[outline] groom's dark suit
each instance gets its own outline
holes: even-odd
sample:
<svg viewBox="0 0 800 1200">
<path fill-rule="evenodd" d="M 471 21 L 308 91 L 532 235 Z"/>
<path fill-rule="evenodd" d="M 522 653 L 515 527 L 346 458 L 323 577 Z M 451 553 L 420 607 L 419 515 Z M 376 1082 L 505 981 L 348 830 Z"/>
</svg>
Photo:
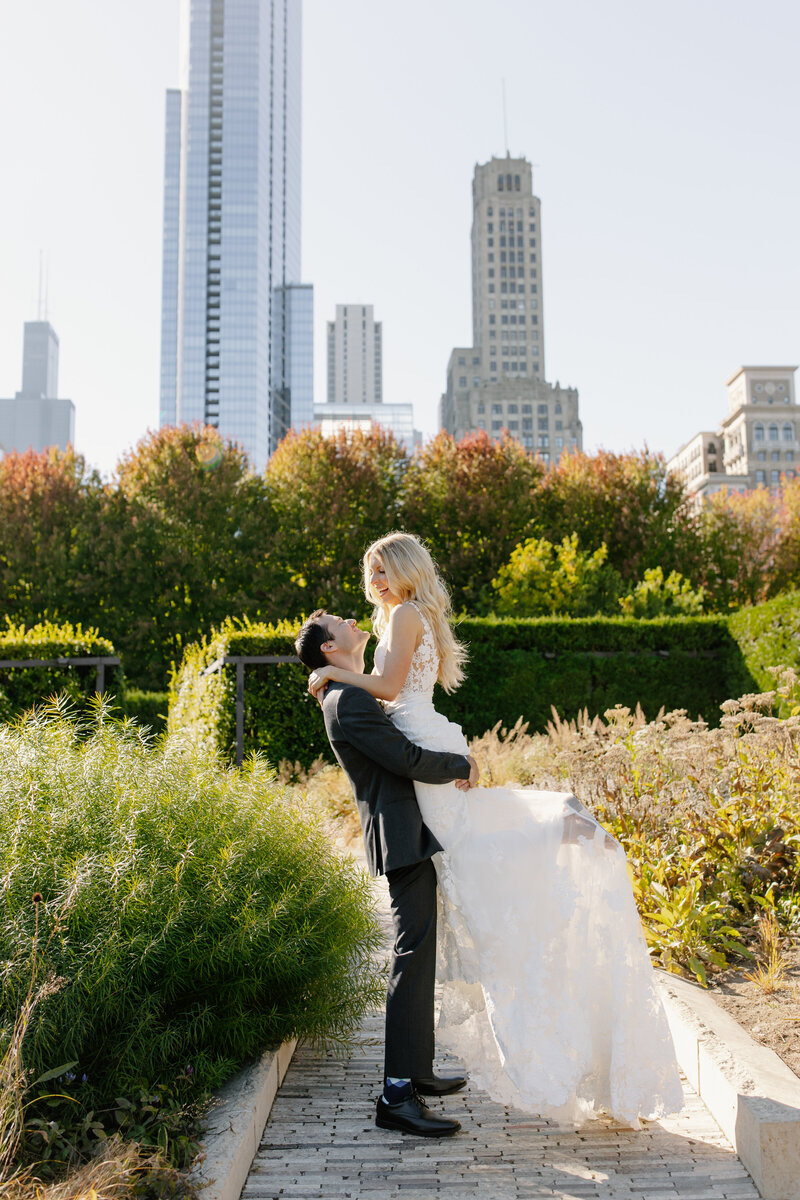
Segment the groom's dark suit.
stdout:
<svg viewBox="0 0 800 1200">
<path fill-rule="evenodd" d="M 429 1078 L 433 1072 L 433 1003 L 436 945 L 436 876 L 430 857 L 442 848 L 423 823 L 411 780 L 439 784 L 470 777 L 470 765 L 465 755 L 425 750 L 409 741 L 392 724 L 375 699 L 363 689 L 338 683 L 329 683 L 322 705 L 327 734 L 332 748 L 351 783 L 360 816 L 369 870 L 374 875 L 387 874 L 395 935 L 386 1008 L 385 1075 L 389 1077 Z"/>
</svg>

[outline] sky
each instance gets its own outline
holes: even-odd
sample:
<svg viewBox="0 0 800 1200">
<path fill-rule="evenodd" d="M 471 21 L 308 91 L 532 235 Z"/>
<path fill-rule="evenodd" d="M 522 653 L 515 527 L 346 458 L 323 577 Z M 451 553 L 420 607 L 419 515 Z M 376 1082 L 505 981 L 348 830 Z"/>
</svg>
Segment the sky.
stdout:
<svg viewBox="0 0 800 1200">
<path fill-rule="evenodd" d="M 417 428 L 434 434 L 450 349 L 471 341 L 470 225 L 473 166 L 507 150 L 531 161 L 542 212 L 541 238 L 547 378 L 579 389 L 585 450 L 650 448 L 670 455 L 698 429 L 714 428 L 727 412 L 725 381 L 738 366 L 800 362 L 800 79 L 800 7 L 795 0 L 602 0 L 303 0 L 303 280 L 315 286 L 315 391 L 325 400 L 325 328 L 338 303 L 371 303 L 383 325 L 385 402 L 413 401 Z M 0 158 L 5 168 L 0 198 L 0 396 L 11 396 L 21 385 L 22 326 L 39 313 L 40 257 L 47 262 L 47 311 L 61 342 L 59 392 L 76 402 L 76 448 L 106 476 L 158 418 L 164 91 L 178 84 L 179 0 L 28 0 L 0 9 Z"/>
</svg>

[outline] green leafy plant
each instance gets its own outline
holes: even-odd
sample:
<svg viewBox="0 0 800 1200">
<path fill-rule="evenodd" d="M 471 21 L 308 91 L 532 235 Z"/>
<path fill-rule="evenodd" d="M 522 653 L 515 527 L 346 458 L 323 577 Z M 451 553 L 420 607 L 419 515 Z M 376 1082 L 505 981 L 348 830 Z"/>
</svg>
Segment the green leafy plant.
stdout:
<svg viewBox="0 0 800 1200">
<path fill-rule="evenodd" d="M 92 1091 L 94 1110 L 189 1076 L 194 1093 L 219 1085 L 250 1055 L 291 1036 L 346 1040 L 354 1021 L 381 997 L 381 973 L 372 957 L 380 942 L 368 880 L 351 862 L 338 858 L 311 812 L 291 802 L 262 759 L 251 759 L 243 771 L 224 769 L 207 750 L 196 751 L 185 739 L 168 739 L 152 748 L 134 723 L 117 726 L 101 708 L 94 729 L 69 718 L 62 706 L 38 713 L 16 726 L 0 727 L 0 822 L 16 834 L 0 845 L 0 1054 L 9 1043 L 16 1017 L 27 991 L 34 925 L 29 896 L 41 892 L 41 922 L 59 921 L 60 933 L 50 938 L 41 968 L 65 983 L 31 1015 L 23 1046 L 25 1069 L 33 1079 L 69 1060 Z"/>
<path fill-rule="evenodd" d="M 492 583 L 496 596 L 495 609 L 499 614 L 526 617 L 550 614 L 554 615 L 585 616 L 611 611 L 620 589 L 622 579 L 606 562 L 608 554 L 605 544 L 591 552 L 579 550 L 577 533 L 573 533 L 555 546 L 544 538 L 532 538 L 517 546 Z"/>
<path fill-rule="evenodd" d="M 623 613 L 627 616 L 642 618 L 651 618 L 664 615 L 699 615 L 703 612 L 704 592 L 702 588 L 694 590 L 689 580 L 674 570 L 665 577 L 663 569 L 659 566 L 645 571 L 644 576 L 628 595 L 620 598 L 619 603 Z"/>
</svg>

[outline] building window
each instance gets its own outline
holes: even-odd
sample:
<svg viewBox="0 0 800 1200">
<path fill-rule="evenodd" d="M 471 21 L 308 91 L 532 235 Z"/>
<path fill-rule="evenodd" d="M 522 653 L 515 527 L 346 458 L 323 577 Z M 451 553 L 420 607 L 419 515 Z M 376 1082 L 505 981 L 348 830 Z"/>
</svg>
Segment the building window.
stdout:
<svg viewBox="0 0 800 1200">
<path fill-rule="evenodd" d="M 485 404 L 482 402 L 480 402 L 477 407 L 477 411 L 480 415 L 485 413 Z"/>
<path fill-rule="evenodd" d="M 528 414 L 532 413 L 532 405 L 528 404 L 522 404 L 522 414 Z"/>
<path fill-rule="evenodd" d="M 498 403 L 492 404 L 492 410 L 493 414 L 502 414 L 503 410 L 502 405 Z"/>
<path fill-rule="evenodd" d="M 769 441 L 778 441 L 779 433 L 777 424 L 770 424 L 769 429 Z"/>
<path fill-rule="evenodd" d="M 484 419 L 478 419 L 477 424 L 478 429 L 485 431 L 486 427 L 486 423 Z"/>
<path fill-rule="evenodd" d="M 754 440 L 757 442 L 764 442 L 764 426 L 758 422 L 754 427 Z"/>
<path fill-rule="evenodd" d="M 533 422 L 532 418 L 528 417 L 522 417 L 522 428 L 524 432 L 532 432 L 533 428 Z"/>
<path fill-rule="evenodd" d="M 490 267 L 488 270 L 488 277 L 492 280 L 495 276 L 495 269 Z"/>
<path fill-rule="evenodd" d="M 490 293 L 494 293 L 495 291 L 495 287 L 494 283 L 490 283 L 488 289 Z"/>
<path fill-rule="evenodd" d="M 466 358 L 463 356 L 459 356 L 457 361 L 459 366 L 463 366 L 466 365 Z"/>
<path fill-rule="evenodd" d="M 548 419 L 545 417 L 539 417 L 537 421 L 537 426 L 540 431 L 548 431 Z"/>
<path fill-rule="evenodd" d="M 556 420 L 555 422 L 555 426 L 556 430 L 562 430 L 563 426 L 563 424 L 561 420 Z"/>
<path fill-rule="evenodd" d="M 772 470 L 770 474 L 771 474 L 771 480 L 772 484 L 778 484 L 780 481 L 780 470 Z"/>
<path fill-rule="evenodd" d="M 478 387 L 480 383 L 480 378 L 474 375 L 473 380 L 473 385 L 474 387 Z"/>
<path fill-rule="evenodd" d="M 497 369 L 497 365 L 496 361 L 490 361 L 490 371 L 495 373 Z"/>
<path fill-rule="evenodd" d="M 510 420 L 508 423 L 508 427 L 510 431 L 515 432 L 519 431 L 519 420 Z"/>
<path fill-rule="evenodd" d="M 784 456 L 787 463 L 791 463 L 794 462 L 794 456 L 793 451 L 787 451 Z"/>
<path fill-rule="evenodd" d="M 496 318 L 494 314 L 489 315 L 489 324 L 495 324 L 496 322 Z"/>
<path fill-rule="evenodd" d="M 547 414 L 548 410 L 547 404 L 541 403 L 537 406 L 537 412 L 540 414 Z"/>
<path fill-rule="evenodd" d="M 761 450 L 757 452 L 757 461 L 763 462 L 766 461 L 766 451 Z"/>
<path fill-rule="evenodd" d="M 793 426 L 789 423 L 783 425 L 782 431 L 783 441 L 793 441 L 794 439 Z"/>
<path fill-rule="evenodd" d="M 756 470 L 756 484 L 764 484 L 766 481 L 766 472 L 763 470 Z"/>
<path fill-rule="evenodd" d="M 499 432 L 502 428 L 502 421 L 498 420 L 492 420 L 492 432 Z"/>
<path fill-rule="evenodd" d="M 771 461 L 776 462 L 780 462 L 780 451 L 772 451 L 770 457 L 771 457 Z"/>
<path fill-rule="evenodd" d="M 473 356 L 472 361 L 472 365 L 475 366 L 480 364 L 480 357 L 478 356 Z"/>
<path fill-rule="evenodd" d="M 466 388 L 467 384 L 467 377 L 459 377 L 459 387 Z"/>
<path fill-rule="evenodd" d="M 509 414 L 517 414 L 519 410 L 518 405 L 514 403 L 510 403 L 507 410 Z"/>
</svg>

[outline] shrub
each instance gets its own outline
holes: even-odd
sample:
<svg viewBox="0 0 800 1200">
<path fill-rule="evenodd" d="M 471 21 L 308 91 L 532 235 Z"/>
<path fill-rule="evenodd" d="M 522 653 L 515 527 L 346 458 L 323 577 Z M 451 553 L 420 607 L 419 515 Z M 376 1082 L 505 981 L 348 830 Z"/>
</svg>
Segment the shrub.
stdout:
<svg viewBox="0 0 800 1200">
<path fill-rule="evenodd" d="M 470 434 L 458 442 L 443 431 L 413 456 L 405 472 L 400 500 L 399 526 L 424 538 L 452 591 L 454 607 L 480 613 L 491 607 L 490 581 L 509 557 L 515 545 L 536 531 L 536 519 L 545 469 L 540 460 L 507 435 L 493 442 L 485 432 Z"/>
<path fill-rule="evenodd" d="M 91 666 L 64 666 L 18 668 L 0 668 L 0 718 L 5 720 L 58 693 L 67 697 L 80 707 L 85 707 L 96 692 L 97 667 Z M 7 627 L 0 631 L 0 660 L 43 660 L 64 658 L 114 656 L 115 652 L 111 642 L 98 634 L 97 630 L 67 623 L 57 624 L 47 621 L 28 627 L 7 620 Z M 105 690 L 120 692 L 124 686 L 121 668 L 105 667 Z"/>
<path fill-rule="evenodd" d="M 571 620 L 556 617 L 521 620 L 508 618 L 463 620 L 458 626 L 459 636 L 469 644 L 470 659 L 465 683 L 451 696 L 440 695 L 436 703 L 449 718 L 462 725 L 468 736 L 478 736 L 498 721 L 511 728 L 520 717 L 535 730 L 544 730 L 554 708 L 563 717 L 574 717 L 585 708 L 593 715 L 619 704 L 634 708 L 639 704 L 648 715 L 655 716 L 661 708 L 683 708 L 712 722 L 725 698 L 751 689 L 753 684 L 740 651 L 722 618 L 661 618 L 651 621 L 604 617 Z"/>
<path fill-rule="evenodd" d="M 644 577 L 627 596 L 620 598 L 619 604 L 624 615 L 639 618 L 651 618 L 664 615 L 700 615 L 703 611 L 704 592 L 702 588 L 694 590 L 690 582 L 677 571 L 673 571 L 665 578 L 663 569 L 659 566 L 645 571 Z"/>
<path fill-rule="evenodd" d="M 617 707 L 594 719 L 585 713 L 569 723 L 554 718 L 545 734 L 529 734 L 520 725 L 508 732 L 497 728 L 470 744 L 486 782 L 572 790 L 621 842 L 628 856 L 637 902 L 653 960 L 668 970 L 689 974 L 704 982 L 710 974 L 725 967 L 731 957 L 746 955 L 746 936 L 765 907 L 775 910 L 785 928 L 798 929 L 800 916 L 796 895 L 800 857 L 800 803 L 796 783 L 800 770 L 800 713 L 783 721 L 767 715 L 776 697 L 769 693 L 726 701 L 720 727 L 712 729 L 675 711 L 647 724 L 641 712 Z M 783 690 L 786 703 L 798 677 L 789 672 Z"/>
<path fill-rule="evenodd" d="M 294 641 L 300 622 L 281 622 L 275 625 L 258 624 L 245 619 L 230 619 L 201 642 L 187 647 L 181 666 L 173 677 L 170 691 L 169 730 L 186 733 L 195 744 L 234 760 L 236 744 L 236 666 L 221 664 L 227 655 L 294 655 Z M 276 766 L 284 758 L 308 767 L 317 756 L 332 757 L 317 703 L 307 692 L 307 669 L 296 663 L 247 665 L 244 676 L 244 753 L 261 752 Z"/>
<path fill-rule="evenodd" d="M 57 707 L 0 730 L 0 823 L 15 834 L 0 844 L 0 1055 L 29 986 L 35 915 L 31 897 L 41 892 L 39 972 L 55 984 L 33 1013 L 23 1045 L 24 1066 L 33 1078 L 60 1067 L 87 1076 L 97 1110 L 116 1097 L 182 1080 L 195 1091 L 217 1086 L 248 1058 L 291 1036 L 345 1040 L 355 1021 L 382 996 L 372 953 L 380 943 L 368 878 L 350 861 L 338 857 L 311 812 L 290 803 L 262 760 L 252 758 L 243 771 L 222 768 L 214 756 L 173 738 L 150 749 L 135 724 L 111 724 L 100 709 L 96 728 L 82 727 Z"/>
<path fill-rule="evenodd" d="M 758 691 L 767 692 L 775 687 L 776 672 L 782 668 L 791 668 L 800 671 L 800 591 L 779 596 L 760 605 L 741 609 L 729 617 L 729 627 L 741 648 Z M 778 711 L 784 715 L 788 715 L 787 701 L 778 696 Z"/>
<path fill-rule="evenodd" d="M 749 690 L 754 684 L 723 618 L 663 618 L 648 622 L 624 618 L 574 619 L 549 617 L 522 620 L 489 618 L 464 619 L 458 626 L 459 636 L 470 644 L 470 660 L 465 683 L 452 695 L 439 694 L 437 704 L 448 717 L 462 725 L 467 736 L 479 735 L 499 721 L 511 727 L 520 717 L 535 729 L 544 729 L 554 706 L 562 716 L 574 716 L 586 707 L 594 714 L 616 704 L 641 705 L 654 716 L 662 707 L 682 707 L 713 720 L 727 696 Z M 172 686 L 169 729 L 186 731 L 196 743 L 232 759 L 235 751 L 235 667 L 214 668 L 228 654 L 292 654 L 297 623 L 265 626 L 243 621 L 228 621 L 203 642 L 188 648 Z M 247 667 L 245 674 L 244 753 L 257 749 L 276 765 L 286 758 L 307 769 L 316 757 L 332 758 L 318 706 L 307 693 L 307 671 L 297 664 Z M 712 670 L 697 670 L 700 664 L 711 664 Z"/>
<path fill-rule="evenodd" d="M 123 716 L 134 720 L 141 726 L 157 735 L 165 731 L 169 704 L 169 693 L 143 691 L 139 689 L 127 689 L 117 700 Z"/>
<path fill-rule="evenodd" d="M 588 616 L 613 610 L 621 585 L 621 576 L 606 564 L 607 550 L 605 544 L 591 552 L 578 549 L 578 535 L 574 533 L 555 546 L 545 539 L 531 538 L 516 547 L 492 584 L 496 594 L 495 609 L 498 614 L 525 617 L 553 614 L 573 616 Z"/>
</svg>

